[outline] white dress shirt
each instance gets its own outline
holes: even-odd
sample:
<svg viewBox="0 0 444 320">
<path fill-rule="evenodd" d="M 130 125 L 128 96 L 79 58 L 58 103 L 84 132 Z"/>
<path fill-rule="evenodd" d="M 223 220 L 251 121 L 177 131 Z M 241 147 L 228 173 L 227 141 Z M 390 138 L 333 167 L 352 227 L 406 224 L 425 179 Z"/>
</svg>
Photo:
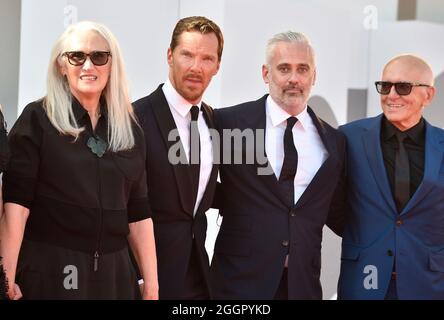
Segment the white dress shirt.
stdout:
<svg viewBox="0 0 444 320">
<path fill-rule="evenodd" d="M 190 142 L 190 131 L 191 115 L 190 110 L 193 105 L 186 100 L 177 92 L 168 79 L 163 86 L 162 89 L 168 103 L 176 125 L 178 130 L 181 142 L 184 148 L 185 154 L 189 164 Z M 197 210 L 202 199 L 211 174 L 213 163 L 213 152 L 209 129 L 202 113 L 200 111 L 198 119 L 198 126 L 200 141 L 200 168 L 198 192 L 193 214 L 196 214 Z M 201 101 L 197 105 L 201 111 Z"/>
<path fill-rule="evenodd" d="M 317 172 L 328 156 L 328 153 L 322 142 L 317 129 L 307 111 L 307 105 L 302 112 L 296 116 L 298 120 L 292 130 L 294 142 L 298 155 L 298 160 L 297 169 L 294 181 L 294 204 L 298 201 Z M 286 121 L 291 115 L 278 106 L 271 96 L 268 96 L 266 102 L 266 118 L 265 149 L 268 160 L 275 174 L 277 179 L 279 179 L 284 159 L 284 135 L 287 123 Z"/>
</svg>

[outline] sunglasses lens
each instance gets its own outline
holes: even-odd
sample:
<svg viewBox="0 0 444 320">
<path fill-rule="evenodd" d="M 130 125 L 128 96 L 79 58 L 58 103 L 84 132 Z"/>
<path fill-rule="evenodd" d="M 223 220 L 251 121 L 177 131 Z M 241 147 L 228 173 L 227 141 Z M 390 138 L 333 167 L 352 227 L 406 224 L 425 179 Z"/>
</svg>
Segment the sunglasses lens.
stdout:
<svg viewBox="0 0 444 320">
<path fill-rule="evenodd" d="M 405 82 L 401 82 L 395 83 L 383 81 L 379 81 L 375 83 L 376 85 L 377 92 L 383 95 L 387 95 L 390 94 L 390 93 L 392 86 L 395 86 L 395 89 L 398 95 L 402 95 L 402 96 L 410 94 L 412 90 L 413 84 Z"/>
<path fill-rule="evenodd" d="M 108 52 L 105 52 L 97 51 L 92 53 L 91 52 L 90 58 L 93 64 L 99 66 L 105 65 L 108 61 L 108 56 L 109 56 Z"/>
<path fill-rule="evenodd" d="M 66 55 L 70 64 L 76 66 L 80 66 L 84 64 L 88 56 L 89 56 L 92 63 L 97 66 L 102 66 L 106 64 L 107 64 L 109 55 L 110 55 L 109 52 L 103 51 L 95 51 L 89 54 L 87 54 L 81 51 L 74 51 L 70 52 L 67 52 Z"/>
<path fill-rule="evenodd" d="M 86 54 L 82 52 L 68 52 L 67 55 L 69 61 L 72 65 L 79 66 L 83 64 L 85 62 L 86 58 Z"/>
<path fill-rule="evenodd" d="M 392 86 L 392 84 L 391 82 L 387 82 L 379 81 L 381 82 L 376 82 L 376 88 L 378 92 L 379 93 L 384 95 L 389 94 Z"/>
<path fill-rule="evenodd" d="M 395 86 L 395 88 L 398 94 L 401 95 L 409 95 L 412 89 L 412 84 L 408 83 L 396 83 Z"/>
</svg>

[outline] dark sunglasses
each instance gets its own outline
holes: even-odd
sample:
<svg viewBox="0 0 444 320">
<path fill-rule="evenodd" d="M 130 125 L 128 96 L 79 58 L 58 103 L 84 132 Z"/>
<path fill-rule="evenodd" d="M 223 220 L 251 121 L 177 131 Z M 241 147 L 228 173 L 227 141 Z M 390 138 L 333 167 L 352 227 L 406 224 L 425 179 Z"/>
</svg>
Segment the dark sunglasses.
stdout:
<svg viewBox="0 0 444 320">
<path fill-rule="evenodd" d="M 394 86 L 397 93 L 397 94 L 402 96 L 409 95 L 411 92 L 413 87 L 430 87 L 429 85 L 425 84 L 416 83 L 400 82 L 394 83 L 386 81 L 379 81 L 375 82 L 376 89 L 378 93 L 383 95 L 387 95 L 390 93 L 392 86 Z"/>
<path fill-rule="evenodd" d="M 66 52 L 62 54 L 67 57 L 70 64 L 75 66 L 79 66 L 83 65 L 88 57 L 89 57 L 92 63 L 97 66 L 101 66 L 106 65 L 109 59 L 109 56 L 111 56 L 111 53 L 107 51 L 93 51 L 89 54 L 81 51 L 68 51 L 70 52 Z"/>
</svg>

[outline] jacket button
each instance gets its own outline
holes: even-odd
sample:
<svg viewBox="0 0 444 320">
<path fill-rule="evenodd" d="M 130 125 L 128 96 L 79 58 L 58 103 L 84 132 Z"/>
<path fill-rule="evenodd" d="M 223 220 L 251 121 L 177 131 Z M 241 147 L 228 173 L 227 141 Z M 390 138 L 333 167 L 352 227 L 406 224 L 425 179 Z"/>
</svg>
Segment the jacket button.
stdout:
<svg viewBox="0 0 444 320">
<path fill-rule="evenodd" d="M 403 221 L 402 220 L 398 220 L 397 219 L 396 224 L 398 227 L 402 225 L 403 223 Z"/>
<path fill-rule="evenodd" d="M 291 209 L 290 211 L 290 215 L 291 217 L 295 217 L 296 215 L 296 213 L 294 209 Z"/>
<path fill-rule="evenodd" d="M 289 241 L 287 240 L 283 240 L 282 243 L 283 246 L 286 247 L 289 245 Z"/>
<path fill-rule="evenodd" d="M 392 250 L 388 250 L 387 253 L 388 256 L 393 256 L 393 251 Z"/>
</svg>

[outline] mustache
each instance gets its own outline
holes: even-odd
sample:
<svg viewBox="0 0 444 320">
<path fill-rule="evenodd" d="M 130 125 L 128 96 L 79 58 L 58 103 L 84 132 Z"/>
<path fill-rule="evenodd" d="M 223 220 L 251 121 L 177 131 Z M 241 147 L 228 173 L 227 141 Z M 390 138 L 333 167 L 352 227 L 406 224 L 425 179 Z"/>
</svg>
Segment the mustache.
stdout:
<svg viewBox="0 0 444 320">
<path fill-rule="evenodd" d="M 188 80 L 196 80 L 203 81 L 203 77 L 199 75 L 193 74 L 189 74 L 185 76 L 185 79 Z"/>
<path fill-rule="evenodd" d="M 284 92 L 290 90 L 297 90 L 301 93 L 305 92 L 304 91 L 302 87 L 295 85 L 287 85 L 289 86 L 285 86 L 283 89 Z"/>
</svg>

